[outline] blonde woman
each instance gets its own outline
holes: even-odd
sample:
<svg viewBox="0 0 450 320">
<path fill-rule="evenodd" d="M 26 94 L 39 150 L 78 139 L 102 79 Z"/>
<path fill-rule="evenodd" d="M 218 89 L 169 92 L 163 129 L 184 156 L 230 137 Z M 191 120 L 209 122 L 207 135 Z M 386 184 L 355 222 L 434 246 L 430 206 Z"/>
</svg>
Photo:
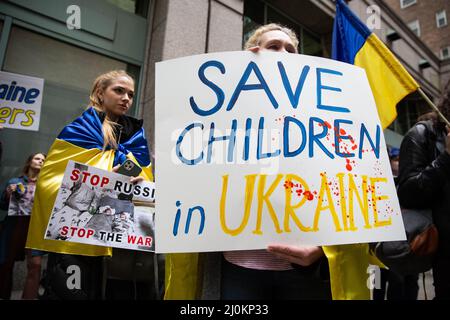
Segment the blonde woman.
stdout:
<svg viewBox="0 0 450 320">
<path fill-rule="evenodd" d="M 134 79 L 123 70 L 109 72 L 101 75 L 94 81 L 90 96 L 90 105 L 86 111 L 62 130 L 51 147 L 37 186 L 36 195 L 27 243 L 27 247 L 57 253 L 49 255 L 48 270 L 50 281 L 54 281 L 53 288 L 68 287 L 62 283 L 65 279 L 52 279 L 51 274 L 66 273 L 65 266 L 73 264 L 86 267 L 87 272 L 81 272 L 88 278 L 83 278 L 83 284 L 87 287 L 91 286 L 93 290 L 77 291 L 68 290 L 58 293 L 53 293 L 64 299 L 84 299 L 97 298 L 99 288 L 96 284 L 100 278 L 100 265 L 101 259 L 86 258 L 107 256 L 111 255 L 111 248 L 61 241 L 44 239 L 46 229 L 57 194 L 59 188 L 62 181 L 65 168 L 69 160 L 97 167 L 105 170 L 114 171 L 127 159 L 131 159 L 143 169 L 139 176 L 131 178 L 131 182 L 135 183 L 144 180 L 153 180 L 148 147 L 143 127 L 143 121 L 125 115 L 132 105 L 134 94 Z"/>
</svg>

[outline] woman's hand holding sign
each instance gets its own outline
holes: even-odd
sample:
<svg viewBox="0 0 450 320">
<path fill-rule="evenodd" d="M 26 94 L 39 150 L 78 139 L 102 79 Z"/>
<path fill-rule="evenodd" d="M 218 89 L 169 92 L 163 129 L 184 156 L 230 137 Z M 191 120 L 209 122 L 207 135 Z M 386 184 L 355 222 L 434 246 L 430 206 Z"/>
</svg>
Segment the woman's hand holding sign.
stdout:
<svg viewBox="0 0 450 320">
<path fill-rule="evenodd" d="M 133 184 L 138 184 L 145 180 L 144 177 L 140 176 L 132 176 L 130 179 L 130 183 Z M 117 165 L 113 167 L 112 170 L 115 173 L 122 173 L 118 171 L 121 167 L 121 165 Z M 122 174 L 124 174 L 123 172 Z"/>
<path fill-rule="evenodd" d="M 324 255 L 322 248 L 317 246 L 305 246 L 283 245 L 275 245 L 269 245 L 267 249 L 268 251 L 273 253 L 277 256 L 281 258 L 285 259 L 292 263 L 307 267 L 311 265 Z"/>
</svg>

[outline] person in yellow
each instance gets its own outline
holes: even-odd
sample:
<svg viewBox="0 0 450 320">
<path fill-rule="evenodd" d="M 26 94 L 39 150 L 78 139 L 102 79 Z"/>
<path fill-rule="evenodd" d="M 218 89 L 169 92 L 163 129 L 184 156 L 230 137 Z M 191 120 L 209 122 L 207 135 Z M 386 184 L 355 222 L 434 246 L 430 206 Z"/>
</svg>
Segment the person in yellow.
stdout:
<svg viewBox="0 0 450 320">
<path fill-rule="evenodd" d="M 166 256 L 166 282 L 165 299 L 229 299 L 233 300 L 262 299 L 370 299 L 370 293 L 367 285 L 369 260 L 368 248 L 367 244 L 322 247 L 281 245 L 273 244 L 265 250 L 252 250 L 211 253 L 170 254 Z M 267 51 L 296 54 L 299 41 L 294 31 L 277 24 L 270 24 L 259 27 L 247 41 L 245 49 L 255 53 Z"/>
<path fill-rule="evenodd" d="M 48 280 L 53 289 L 60 288 L 67 289 L 67 285 L 58 282 L 57 275 L 60 270 L 67 275 L 65 268 L 70 265 L 77 265 L 81 268 L 85 267 L 89 270 L 83 279 L 82 285 L 96 287 L 92 291 L 85 288 L 81 290 L 59 292 L 52 292 L 63 299 L 86 299 L 98 297 L 98 286 L 91 285 L 100 279 L 101 263 L 101 258 L 90 258 L 95 257 L 109 256 L 113 253 L 111 248 L 63 241 L 45 239 L 45 233 L 56 197 L 61 184 L 67 163 L 71 160 L 91 166 L 110 171 L 116 171 L 125 160 L 131 159 L 143 169 L 138 177 L 132 177 L 130 182 L 135 183 L 144 180 L 153 180 L 148 146 L 143 127 L 143 121 L 125 115 L 132 105 L 134 94 L 134 79 L 124 71 L 116 70 L 98 76 L 93 84 L 90 96 L 90 105 L 79 117 L 63 128 L 51 147 L 48 153 L 47 159 L 41 171 L 36 191 L 26 246 L 28 248 L 50 252 L 48 263 Z"/>
</svg>

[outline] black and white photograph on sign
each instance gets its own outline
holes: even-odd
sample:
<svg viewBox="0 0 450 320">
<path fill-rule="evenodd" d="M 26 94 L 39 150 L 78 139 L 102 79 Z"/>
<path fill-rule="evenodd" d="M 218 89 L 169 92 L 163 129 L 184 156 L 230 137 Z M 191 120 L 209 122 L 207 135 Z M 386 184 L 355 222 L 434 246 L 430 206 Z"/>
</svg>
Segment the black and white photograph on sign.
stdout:
<svg viewBox="0 0 450 320">
<path fill-rule="evenodd" d="M 15 183 L 16 187 L 15 191 L 11 193 L 8 210 L 8 216 L 26 216 L 30 215 L 32 209 L 34 197 L 35 187 L 35 183 L 30 183 L 26 185 L 20 181 Z"/>
<path fill-rule="evenodd" d="M 70 161 L 67 166 L 63 180 L 50 217 L 46 232 L 46 239 L 74 242 L 136 250 L 149 251 L 154 251 L 154 183 L 144 182 L 134 185 L 129 182 L 129 177 Z M 138 201 L 139 205 L 134 204 L 133 201 Z"/>
</svg>

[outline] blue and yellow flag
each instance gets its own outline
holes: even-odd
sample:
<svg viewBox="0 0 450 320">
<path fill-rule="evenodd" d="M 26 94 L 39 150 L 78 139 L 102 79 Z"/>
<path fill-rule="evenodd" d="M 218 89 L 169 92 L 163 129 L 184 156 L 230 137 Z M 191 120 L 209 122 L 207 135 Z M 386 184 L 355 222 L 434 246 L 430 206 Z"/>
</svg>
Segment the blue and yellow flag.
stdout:
<svg viewBox="0 0 450 320">
<path fill-rule="evenodd" d="M 397 115 L 396 108 L 397 103 L 402 100 L 405 96 L 417 90 L 420 87 L 393 54 L 377 36 L 369 30 L 365 24 L 350 10 L 343 0 L 336 0 L 336 15 L 334 24 L 332 50 L 332 58 L 336 60 L 349 63 L 365 69 L 376 104 L 381 124 L 384 129 L 390 125 L 395 119 Z"/>
<path fill-rule="evenodd" d="M 153 180 L 149 153 L 144 131 L 142 127 L 129 139 L 120 144 L 117 150 L 110 149 L 103 151 L 103 142 L 102 123 L 95 109 L 91 107 L 80 116 L 62 130 L 51 147 L 39 176 L 36 189 L 26 247 L 41 250 L 60 253 L 93 256 L 111 255 L 111 248 L 63 241 L 44 239 L 46 229 L 64 174 L 68 161 L 71 160 L 106 170 L 111 171 L 113 166 L 123 163 L 126 159 L 130 159 L 138 163 L 143 169 L 140 175 L 149 181 Z"/>
<path fill-rule="evenodd" d="M 336 14 L 333 33 L 332 55 L 333 59 L 359 66 L 365 69 L 367 76 L 376 104 L 382 127 L 386 128 L 393 122 L 397 115 L 396 108 L 397 103 L 407 95 L 417 90 L 419 86 L 390 51 L 377 36 L 370 31 L 348 7 L 343 0 L 336 0 Z M 355 244 L 340 246 L 328 246 L 322 247 L 328 259 L 330 270 L 330 280 L 333 299 L 370 299 L 369 291 L 367 283 L 369 264 L 377 264 L 382 266 L 376 258 L 370 255 L 367 244 Z"/>
</svg>

